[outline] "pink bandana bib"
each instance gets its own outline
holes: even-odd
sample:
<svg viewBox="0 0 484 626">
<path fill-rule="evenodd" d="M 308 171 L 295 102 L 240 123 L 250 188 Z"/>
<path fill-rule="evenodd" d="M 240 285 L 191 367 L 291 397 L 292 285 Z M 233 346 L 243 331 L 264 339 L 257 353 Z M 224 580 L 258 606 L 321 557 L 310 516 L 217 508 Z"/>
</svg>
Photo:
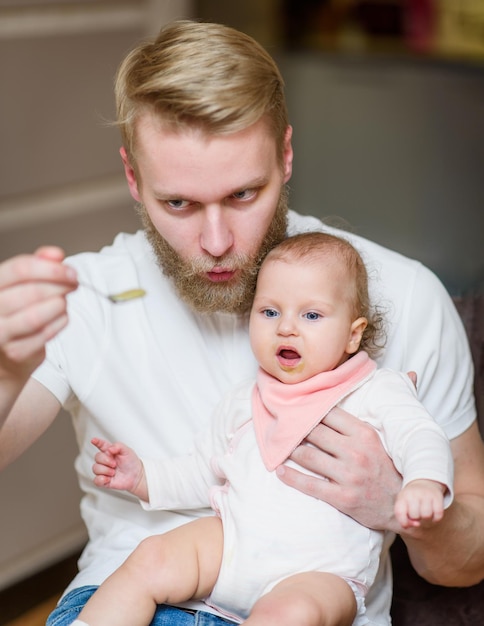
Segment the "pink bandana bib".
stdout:
<svg viewBox="0 0 484 626">
<path fill-rule="evenodd" d="M 377 365 L 365 352 L 361 351 L 334 370 L 322 373 L 300 383 L 286 384 L 271 376 L 259 368 L 252 398 L 253 421 L 257 441 L 264 464 L 269 471 L 273 471 L 277 466 L 284 462 L 301 442 L 332 408 L 338 404 L 342 399 L 365 382 L 373 375 Z"/>
</svg>

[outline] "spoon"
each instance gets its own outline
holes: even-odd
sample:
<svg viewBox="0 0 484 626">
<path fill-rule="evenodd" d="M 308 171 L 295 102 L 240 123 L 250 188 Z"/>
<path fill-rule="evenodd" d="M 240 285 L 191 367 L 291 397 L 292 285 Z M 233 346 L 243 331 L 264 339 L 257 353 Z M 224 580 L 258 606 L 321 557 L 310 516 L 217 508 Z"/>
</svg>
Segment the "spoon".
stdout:
<svg viewBox="0 0 484 626">
<path fill-rule="evenodd" d="M 121 303 L 130 301 L 139 298 L 146 296 L 146 292 L 144 289 L 138 288 L 131 289 L 117 293 L 113 294 L 106 294 L 102 292 L 92 285 L 88 283 L 86 283 L 79 281 L 79 285 L 87 288 L 99 295 L 107 299 L 113 303 Z"/>
</svg>

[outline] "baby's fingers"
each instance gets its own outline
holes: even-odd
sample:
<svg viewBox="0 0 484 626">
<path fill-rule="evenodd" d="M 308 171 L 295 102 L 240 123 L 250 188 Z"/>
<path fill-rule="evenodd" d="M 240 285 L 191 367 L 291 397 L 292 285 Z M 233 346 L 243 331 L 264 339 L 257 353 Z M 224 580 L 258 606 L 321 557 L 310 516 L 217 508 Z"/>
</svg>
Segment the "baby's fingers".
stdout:
<svg viewBox="0 0 484 626">
<path fill-rule="evenodd" d="M 419 520 L 420 516 L 418 502 L 406 498 L 402 492 L 397 499 L 394 510 L 395 517 L 399 523 L 403 528 L 417 527 L 421 524 Z"/>
<path fill-rule="evenodd" d="M 431 511 L 430 511 L 427 519 L 434 522 L 438 522 L 442 520 L 444 515 L 444 505 L 443 500 L 440 496 L 436 496 L 431 504 Z"/>
<path fill-rule="evenodd" d="M 96 455 L 95 462 L 92 467 L 93 473 L 97 476 L 106 476 L 110 478 L 114 477 L 115 473 L 115 466 L 111 466 L 109 463 L 100 462 L 97 457 L 100 455 Z"/>
<path fill-rule="evenodd" d="M 94 458 L 96 462 L 97 463 L 105 465 L 113 469 L 117 467 L 117 464 L 115 458 L 108 452 L 97 452 Z"/>
<path fill-rule="evenodd" d="M 109 442 L 103 439 L 99 438 L 91 438 L 91 443 L 102 452 L 107 452 L 112 444 Z"/>
<path fill-rule="evenodd" d="M 411 518 L 408 513 L 406 507 L 401 506 L 397 507 L 396 505 L 395 510 L 395 516 L 398 522 L 402 528 L 417 527 L 420 525 L 419 520 Z"/>
<path fill-rule="evenodd" d="M 123 448 L 122 444 L 118 443 L 112 443 L 108 441 L 98 438 L 92 438 L 91 443 L 102 453 L 109 455 L 110 459 L 115 457 L 123 452 Z"/>
<path fill-rule="evenodd" d="M 99 487 L 109 487 L 110 482 L 110 478 L 106 476 L 98 475 L 93 479 L 94 484 Z"/>
</svg>

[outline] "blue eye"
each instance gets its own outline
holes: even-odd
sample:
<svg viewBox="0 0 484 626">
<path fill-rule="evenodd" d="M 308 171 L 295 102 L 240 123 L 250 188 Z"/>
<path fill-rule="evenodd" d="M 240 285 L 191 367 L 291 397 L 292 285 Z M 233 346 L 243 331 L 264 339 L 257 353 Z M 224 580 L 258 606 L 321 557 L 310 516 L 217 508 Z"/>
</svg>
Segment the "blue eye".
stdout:
<svg viewBox="0 0 484 626">
<path fill-rule="evenodd" d="M 304 315 L 305 318 L 311 321 L 318 320 L 321 316 L 321 315 L 315 312 L 311 311 Z"/>
<path fill-rule="evenodd" d="M 246 189 L 238 191 L 233 194 L 232 193 L 232 197 L 237 200 L 249 200 L 255 195 L 256 191 L 255 189 Z"/>
<path fill-rule="evenodd" d="M 180 210 L 185 208 L 190 204 L 189 201 L 184 200 L 180 199 L 174 199 L 172 200 L 167 200 L 166 202 L 169 207 L 176 210 Z"/>
<path fill-rule="evenodd" d="M 273 309 L 266 309 L 264 310 L 263 311 L 263 315 L 268 318 L 273 318 L 278 317 L 279 313 L 275 310 Z"/>
</svg>

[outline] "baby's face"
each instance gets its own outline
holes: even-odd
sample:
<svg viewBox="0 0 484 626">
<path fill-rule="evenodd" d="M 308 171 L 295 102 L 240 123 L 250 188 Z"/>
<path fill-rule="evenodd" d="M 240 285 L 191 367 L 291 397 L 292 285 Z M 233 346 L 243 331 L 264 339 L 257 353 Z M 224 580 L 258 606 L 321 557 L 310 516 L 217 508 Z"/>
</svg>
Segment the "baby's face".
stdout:
<svg viewBox="0 0 484 626">
<path fill-rule="evenodd" d="M 363 318 L 354 319 L 349 294 L 347 271 L 343 264 L 329 257 L 328 263 L 273 259 L 266 260 L 260 271 L 250 318 L 250 338 L 253 351 L 261 367 L 267 372 L 285 383 L 301 382 L 320 372 L 332 370 L 343 362 L 358 348 L 366 322 Z"/>
</svg>

